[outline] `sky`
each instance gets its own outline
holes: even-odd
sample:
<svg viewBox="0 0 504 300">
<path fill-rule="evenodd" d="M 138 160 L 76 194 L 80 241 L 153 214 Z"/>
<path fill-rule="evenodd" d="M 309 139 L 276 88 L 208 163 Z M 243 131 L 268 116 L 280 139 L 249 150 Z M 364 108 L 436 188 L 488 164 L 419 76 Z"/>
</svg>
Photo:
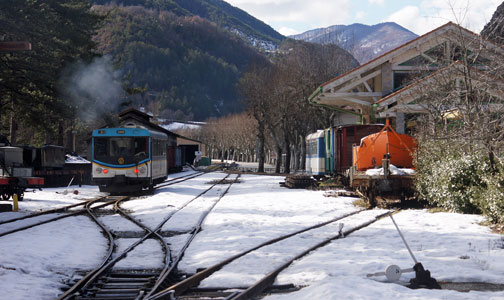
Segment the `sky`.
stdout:
<svg viewBox="0 0 504 300">
<path fill-rule="evenodd" d="M 475 32 L 479 33 L 490 19 L 502 0 L 224 0 L 232 5 L 245 11 L 269 25 L 282 34 L 287 35 L 302 33 L 311 29 L 326 27 L 333 25 L 349 25 L 355 23 L 360 23 L 368 25 L 372 25 L 387 21 L 395 22 L 415 33 L 421 35 L 446 23 L 451 21 Z"/>
</svg>

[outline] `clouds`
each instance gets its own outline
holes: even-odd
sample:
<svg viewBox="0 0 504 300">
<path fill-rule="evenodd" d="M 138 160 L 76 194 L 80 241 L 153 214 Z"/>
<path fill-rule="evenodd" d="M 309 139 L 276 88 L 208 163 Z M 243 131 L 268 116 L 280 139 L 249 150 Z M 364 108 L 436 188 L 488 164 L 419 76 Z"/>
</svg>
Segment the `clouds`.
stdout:
<svg viewBox="0 0 504 300">
<path fill-rule="evenodd" d="M 491 19 L 493 13 L 503 0 L 356 0 L 225 0 L 231 4 L 238 7 L 268 24 L 284 35 L 290 35 L 304 32 L 311 29 L 343 24 L 348 25 L 356 22 L 371 25 L 387 21 L 395 22 L 418 34 L 423 34 L 450 21 L 461 25 L 479 34 L 484 25 Z"/>
<path fill-rule="evenodd" d="M 357 11 L 356 16 L 355 14 L 355 19 L 360 21 L 363 20 L 364 20 L 364 19 L 367 15 L 368 14 L 364 11 Z"/>
<path fill-rule="evenodd" d="M 230 4 L 238 7 L 246 11 L 250 14 L 260 19 L 273 27 L 283 34 L 301 33 L 309 29 L 328 26 L 336 24 L 344 24 L 350 21 L 351 17 L 350 0 L 340 0 L 336 1 L 330 0 L 313 0 L 309 1 L 303 0 L 227 0 Z"/>
<path fill-rule="evenodd" d="M 476 1 L 460 0 L 449 0 L 444 1 L 436 0 L 422 0 L 419 5 L 409 5 L 402 8 L 387 17 L 384 21 L 390 21 L 395 22 L 420 35 L 438 27 L 450 21 L 469 29 L 477 33 L 481 31 L 486 23 L 490 20 L 493 13 L 497 7 L 501 2 L 501 0 L 480 0 Z"/>
</svg>

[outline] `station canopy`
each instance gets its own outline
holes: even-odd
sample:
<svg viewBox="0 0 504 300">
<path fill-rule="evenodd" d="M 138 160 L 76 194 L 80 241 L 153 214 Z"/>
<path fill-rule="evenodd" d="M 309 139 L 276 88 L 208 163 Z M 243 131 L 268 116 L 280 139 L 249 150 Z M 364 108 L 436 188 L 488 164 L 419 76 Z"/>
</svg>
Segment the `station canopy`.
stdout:
<svg viewBox="0 0 504 300">
<path fill-rule="evenodd" d="M 495 59 L 504 60 L 504 50 L 499 46 L 485 40 L 479 35 L 451 22 L 449 22 L 378 57 L 321 85 L 309 98 L 310 102 L 339 110 L 361 115 L 364 123 L 369 123 L 372 117 L 398 117 L 397 113 L 421 113 L 426 110 L 414 102 L 418 97 L 431 87 L 433 82 L 447 76 L 452 80 L 461 80 L 464 76 L 464 64 L 458 60 L 465 56 L 460 54 L 466 52 L 468 57 L 474 59 L 474 63 L 468 68 L 474 69 L 475 81 L 489 75 L 484 73 L 491 61 Z M 490 93 L 496 97 L 503 98 L 502 89 L 494 88 Z M 480 51 L 483 47 L 487 51 Z"/>
</svg>

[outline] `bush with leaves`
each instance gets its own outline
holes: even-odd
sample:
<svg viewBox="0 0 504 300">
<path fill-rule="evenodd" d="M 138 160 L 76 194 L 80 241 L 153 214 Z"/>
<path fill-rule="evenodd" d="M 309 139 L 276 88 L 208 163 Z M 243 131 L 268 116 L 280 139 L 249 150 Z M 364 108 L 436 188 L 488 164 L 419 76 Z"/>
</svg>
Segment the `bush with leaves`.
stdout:
<svg viewBox="0 0 504 300">
<path fill-rule="evenodd" d="M 483 179 L 486 188 L 479 194 L 478 205 L 480 209 L 483 213 L 491 222 L 496 223 L 504 224 L 504 166 L 502 162 L 498 161 L 496 168 L 491 172 L 486 173 Z"/>
<path fill-rule="evenodd" d="M 486 157 L 477 151 L 469 152 L 456 144 L 445 141 L 432 141 L 423 141 L 417 155 L 417 172 L 416 183 L 419 199 L 428 201 L 430 203 L 447 209 L 451 211 L 466 213 L 480 213 L 480 203 L 487 186 L 486 178 L 489 171 L 489 165 Z"/>
</svg>

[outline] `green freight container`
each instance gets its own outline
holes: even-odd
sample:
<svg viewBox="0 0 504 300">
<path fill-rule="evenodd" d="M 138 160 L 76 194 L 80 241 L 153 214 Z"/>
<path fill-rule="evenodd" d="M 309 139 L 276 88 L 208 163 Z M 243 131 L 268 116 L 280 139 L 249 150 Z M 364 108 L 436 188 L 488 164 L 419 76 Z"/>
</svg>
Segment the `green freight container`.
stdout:
<svg viewBox="0 0 504 300">
<path fill-rule="evenodd" d="M 210 157 L 202 156 L 199 162 L 199 166 L 209 166 L 211 165 L 211 161 Z"/>
</svg>

